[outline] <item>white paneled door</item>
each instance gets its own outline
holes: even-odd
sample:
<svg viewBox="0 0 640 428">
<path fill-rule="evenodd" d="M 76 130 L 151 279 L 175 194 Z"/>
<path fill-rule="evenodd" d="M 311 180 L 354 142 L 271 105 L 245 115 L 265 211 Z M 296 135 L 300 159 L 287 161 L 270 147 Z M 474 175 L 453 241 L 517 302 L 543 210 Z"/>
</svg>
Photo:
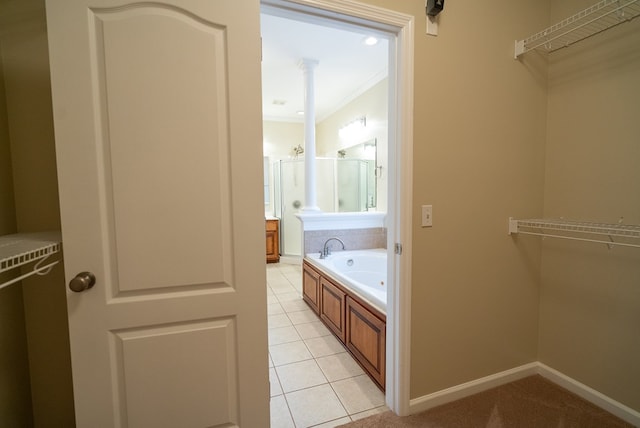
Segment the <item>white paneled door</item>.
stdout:
<svg viewBox="0 0 640 428">
<path fill-rule="evenodd" d="M 158 2 L 123 0 L 46 0 L 65 267 L 67 284 L 83 270 L 95 274 L 95 286 L 82 292 L 67 291 L 77 427 L 265 427 L 269 425 L 262 160 L 259 0 L 165 0 Z"/>
</svg>

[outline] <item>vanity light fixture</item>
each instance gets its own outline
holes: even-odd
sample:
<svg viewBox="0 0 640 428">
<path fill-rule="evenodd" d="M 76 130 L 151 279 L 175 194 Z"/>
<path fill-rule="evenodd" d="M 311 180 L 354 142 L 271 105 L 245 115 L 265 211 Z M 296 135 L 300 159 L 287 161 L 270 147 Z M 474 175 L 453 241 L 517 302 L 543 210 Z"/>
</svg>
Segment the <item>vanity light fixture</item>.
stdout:
<svg viewBox="0 0 640 428">
<path fill-rule="evenodd" d="M 354 138 L 359 136 L 359 134 L 363 132 L 366 128 L 366 116 L 361 117 L 357 118 L 341 127 L 339 130 L 339 136 L 346 139 Z"/>
</svg>

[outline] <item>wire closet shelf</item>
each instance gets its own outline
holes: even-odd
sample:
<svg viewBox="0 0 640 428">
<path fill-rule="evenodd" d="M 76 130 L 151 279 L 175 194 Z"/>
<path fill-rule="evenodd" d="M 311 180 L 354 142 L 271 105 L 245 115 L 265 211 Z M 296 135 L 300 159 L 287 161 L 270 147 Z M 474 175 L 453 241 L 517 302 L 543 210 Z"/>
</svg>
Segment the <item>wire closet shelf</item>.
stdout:
<svg viewBox="0 0 640 428">
<path fill-rule="evenodd" d="M 509 218 L 509 234 L 523 234 L 566 239 L 606 244 L 610 247 L 615 245 L 640 248 L 640 225 L 610 224 L 586 222 L 570 221 L 562 219 L 519 219 Z"/>
<path fill-rule="evenodd" d="M 548 52 L 553 52 L 622 23 L 630 20 L 640 15 L 640 0 L 602 0 L 596 4 L 527 38 L 515 41 L 515 58 L 531 50 L 542 49 Z"/>
<path fill-rule="evenodd" d="M 61 247 L 61 236 L 60 232 L 40 232 L 42 233 L 20 234 L 16 234 L 0 236 L 0 274 L 32 262 L 36 262 L 32 271 L 28 273 L 2 283 L 0 283 L 0 289 L 17 282 L 34 274 L 41 275 L 47 274 L 59 261 L 54 261 L 44 266 L 40 266 L 44 261 L 52 255 L 60 251 Z"/>
</svg>

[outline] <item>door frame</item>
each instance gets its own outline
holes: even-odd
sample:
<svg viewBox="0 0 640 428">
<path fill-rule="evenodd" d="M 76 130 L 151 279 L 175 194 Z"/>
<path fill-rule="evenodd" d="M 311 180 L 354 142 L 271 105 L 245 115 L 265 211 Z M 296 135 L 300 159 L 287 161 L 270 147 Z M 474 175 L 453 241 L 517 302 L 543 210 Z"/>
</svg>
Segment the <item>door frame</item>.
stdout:
<svg viewBox="0 0 640 428">
<path fill-rule="evenodd" d="M 413 96 L 414 16 L 351 0 L 261 0 L 261 5 L 304 14 L 339 26 L 351 24 L 379 31 L 391 35 L 389 79 L 389 127 L 388 206 L 386 219 L 388 258 L 388 280 L 392 286 L 388 288 L 386 367 L 387 378 L 386 387 L 386 404 L 395 413 L 401 416 L 408 415 L 410 410 L 410 356 L 412 227 L 412 176 L 413 122 Z"/>
</svg>

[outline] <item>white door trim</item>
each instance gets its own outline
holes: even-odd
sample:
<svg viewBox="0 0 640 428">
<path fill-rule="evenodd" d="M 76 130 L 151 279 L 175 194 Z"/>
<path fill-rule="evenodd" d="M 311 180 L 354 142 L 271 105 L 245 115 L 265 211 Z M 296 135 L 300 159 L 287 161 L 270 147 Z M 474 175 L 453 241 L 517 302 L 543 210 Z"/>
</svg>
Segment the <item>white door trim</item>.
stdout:
<svg viewBox="0 0 640 428">
<path fill-rule="evenodd" d="M 395 44 L 391 43 L 390 55 L 393 60 L 389 72 L 390 91 L 389 106 L 390 125 L 389 130 L 389 185 L 387 227 L 389 256 L 388 277 L 393 279 L 394 287 L 390 287 L 387 307 L 386 404 L 397 414 L 403 416 L 409 414 L 410 406 L 410 343 L 411 299 L 412 179 L 413 117 L 413 69 L 414 47 L 414 16 L 350 0 L 261 0 L 262 5 L 295 12 L 301 12 L 327 20 L 335 20 L 336 13 L 342 17 L 341 21 L 382 31 L 395 36 Z M 393 248 L 396 243 L 402 244 L 402 255 L 394 255 Z"/>
</svg>

